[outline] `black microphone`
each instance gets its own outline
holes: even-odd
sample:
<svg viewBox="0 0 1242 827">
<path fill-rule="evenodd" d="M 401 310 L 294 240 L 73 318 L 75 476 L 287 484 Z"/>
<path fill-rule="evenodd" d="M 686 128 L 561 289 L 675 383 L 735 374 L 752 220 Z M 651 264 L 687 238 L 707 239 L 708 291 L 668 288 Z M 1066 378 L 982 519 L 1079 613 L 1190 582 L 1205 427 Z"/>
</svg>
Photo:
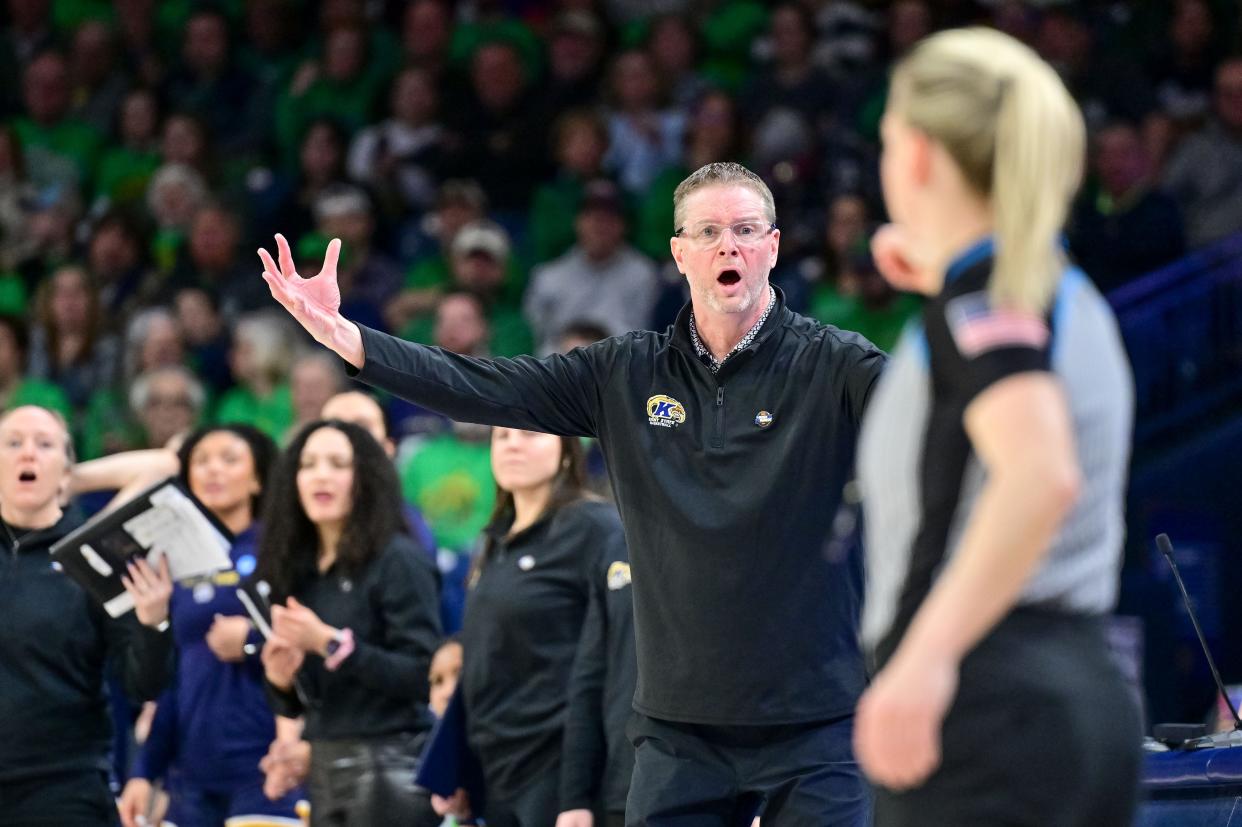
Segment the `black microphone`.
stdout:
<svg viewBox="0 0 1242 827">
<path fill-rule="evenodd" d="M 1155 540 L 1157 547 L 1169 563 L 1182 595 L 1185 607 L 1189 615 L 1216 684 L 1218 690 L 1233 718 L 1235 731 L 1242 731 L 1242 720 L 1227 692 L 1202 631 L 1190 598 L 1173 555 L 1173 546 L 1167 534 L 1161 533 L 1156 536 Z"/>
</svg>

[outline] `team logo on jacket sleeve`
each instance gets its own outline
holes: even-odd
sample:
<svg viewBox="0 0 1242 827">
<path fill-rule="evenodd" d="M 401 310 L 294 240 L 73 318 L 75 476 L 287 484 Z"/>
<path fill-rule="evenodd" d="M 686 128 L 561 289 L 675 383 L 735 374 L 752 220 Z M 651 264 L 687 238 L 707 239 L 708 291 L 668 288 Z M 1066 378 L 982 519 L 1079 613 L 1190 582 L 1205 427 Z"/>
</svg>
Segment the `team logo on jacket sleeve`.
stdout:
<svg viewBox="0 0 1242 827">
<path fill-rule="evenodd" d="M 673 428 L 683 423 L 686 419 L 686 412 L 684 406 L 679 402 L 671 397 L 664 395 L 656 395 L 649 398 L 646 406 L 649 424 L 655 426 Z"/>
<path fill-rule="evenodd" d="M 631 579 L 630 564 L 622 561 L 615 561 L 609 567 L 607 574 L 607 586 L 609 590 L 617 591 L 631 584 Z"/>
</svg>

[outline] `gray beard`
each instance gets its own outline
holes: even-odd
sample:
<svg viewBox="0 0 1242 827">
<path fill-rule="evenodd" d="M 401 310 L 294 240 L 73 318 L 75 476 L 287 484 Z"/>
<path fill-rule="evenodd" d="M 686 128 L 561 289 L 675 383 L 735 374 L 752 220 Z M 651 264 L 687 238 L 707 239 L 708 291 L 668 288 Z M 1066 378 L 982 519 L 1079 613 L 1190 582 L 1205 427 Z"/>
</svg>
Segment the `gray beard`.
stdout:
<svg viewBox="0 0 1242 827">
<path fill-rule="evenodd" d="M 766 293 L 768 285 L 766 281 L 758 286 L 754 291 L 743 294 L 740 304 L 732 309 L 725 308 L 716 294 L 709 289 L 704 297 L 705 302 L 712 311 L 722 314 L 730 314 L 745 313 L 751 309 L 760 295 Z"/>
</svg>

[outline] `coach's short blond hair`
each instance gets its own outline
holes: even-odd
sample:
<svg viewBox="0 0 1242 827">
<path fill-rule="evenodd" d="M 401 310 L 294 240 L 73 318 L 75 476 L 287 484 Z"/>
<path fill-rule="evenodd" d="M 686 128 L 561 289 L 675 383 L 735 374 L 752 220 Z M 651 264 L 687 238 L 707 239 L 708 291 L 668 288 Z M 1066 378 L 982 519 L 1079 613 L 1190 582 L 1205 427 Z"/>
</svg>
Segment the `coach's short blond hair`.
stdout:
<svg viewBox="0 0 1242 827">
<path fill-rule="evenodd" d="M 750 188 L 761 198 L 765 212 L 765 218 L 770 222 L 775 223 L 776 217 L 773 195 L 764 181 L 756 174 L 742 165 L 734 162 L 714 162 L 701 167 L 681 182 L 674 192 L 674 223 L 677 228 L 682 227 L 684 222 L 684 202 L 689 195 L 703 187 L 738 185 Z"/>
</svg>

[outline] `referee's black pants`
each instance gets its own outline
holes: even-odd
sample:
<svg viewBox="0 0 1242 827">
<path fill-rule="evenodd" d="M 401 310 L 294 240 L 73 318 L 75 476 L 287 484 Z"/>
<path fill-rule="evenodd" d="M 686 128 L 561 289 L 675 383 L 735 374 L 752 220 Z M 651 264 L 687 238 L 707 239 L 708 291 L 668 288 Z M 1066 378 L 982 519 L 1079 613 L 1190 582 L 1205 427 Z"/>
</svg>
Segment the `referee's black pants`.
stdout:
<svg viewBox="0 0 1242 827">
<path fill-rule="evenodd" d="M 631 738 L 636 748 L 636 762 L 626 810 L 626 827 L 748 827 L 755 816 L 761 814 L 764 827 L 863 827 L 869 823 L 871 795 L 852 757 L 853 716 L 826 723 L 777 726 L 709 726 L 667 722 L 635 713 L 630 725 Z"/>
<path fill-rule="evenodd" d="M 1141 757 L 1141 721 L 1134 697 L 1108 651 L 1102 619 L 1021 608 L 1007 617 L 965 658 L 961 666 L 959 690 L 942 726 L 942 764 L 921 787 L 900 793 L 876 789 L 876 826 L 886 827 L 1129 827 L 1135 809 Z"/>
</svg>

